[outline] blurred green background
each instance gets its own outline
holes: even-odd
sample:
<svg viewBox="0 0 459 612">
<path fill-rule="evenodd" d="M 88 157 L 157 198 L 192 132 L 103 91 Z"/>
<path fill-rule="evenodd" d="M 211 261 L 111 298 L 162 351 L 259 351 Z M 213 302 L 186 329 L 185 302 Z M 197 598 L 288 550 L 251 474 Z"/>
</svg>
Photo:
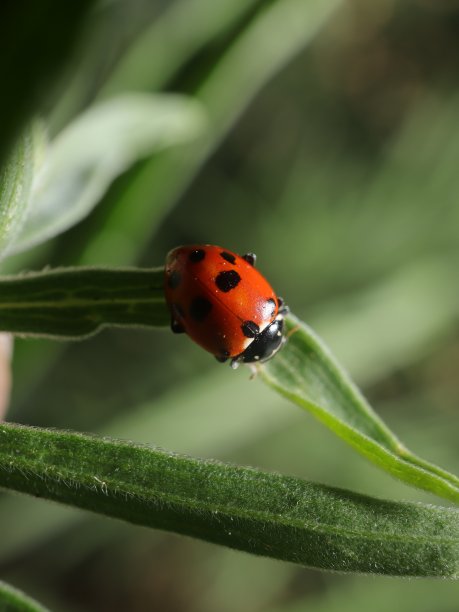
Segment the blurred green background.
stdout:
<svg viewBox="0 0 459 612">
<path fill-rule="evenodd" d="M 459 472 L 459 300 L 457 273 L 459 262 L 459 2 L 443 0 L 304 1 L 204 0 L 104 0 L 94 9 L 56 94 L 45 109 L 52 136 L 93 103 L 127 91 L 186 93 L 200 103 L 208 120 L 201 136 L 140 161 L 116 180 L 91 216 L 55 240 L 6 262 L 4 270 L 39 269 L 45 265 L 162 265 L 167 250 L 183 242 L 210 242 L 238 252 L 256 251 L 260 268 L 294 311 L 323 337 L 389 425 L 413 451 L 453 472 Z M 18 339 L 15 348 L 13 397 L 9 421 L 99 433 L 155 444 L 172 450 L 280 471 L 382 497 L 443 503 L 428 494 L 409 489 L 368 464 L 323 427 L 240 370 L 236 372 L 221 366 L 189 340 L 166 331 L 111 330 L 75 345 Z M 455 583 L 327 574 L 109 520 L 26 497 L 2 494 L 0 501 L 0 576 L 57 611 L 269 612 L 389 610 L 458 612 L 459 588 Z"/>
</svg>

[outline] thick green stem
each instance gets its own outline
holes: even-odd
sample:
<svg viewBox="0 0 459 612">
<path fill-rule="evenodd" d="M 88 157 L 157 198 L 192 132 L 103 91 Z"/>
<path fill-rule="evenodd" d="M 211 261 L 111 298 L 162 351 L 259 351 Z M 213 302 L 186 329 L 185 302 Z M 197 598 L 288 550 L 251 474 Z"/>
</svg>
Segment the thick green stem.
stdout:
<svg viewBox="0 0 459 612">
<path fill-rule="evenodd" d="M 43 336 L 65 339 L 86 337 L 107 326 L 165 326 L 168 322 L 168 316 L 164 301 L 163 290 L 163 272 L 161 268 L 144 269 L 69 268 L 10 277 L 0 278 L 0 330 L 24 335 Z"/>
<path fill-rule="evenodd" d="M 396 575 L 457 577 L 459 566 L 459 511 L 409 503 L 388 502 L 276 474 L 181 456 L 153 448 L 137 446 L 128 443 L 71 433 L 36 429 L 4 424 L 0 429 L 0 486 L 72 505 L 141 525 L 168 530 L 246 551 L 323 569 Z"/>
</svg>

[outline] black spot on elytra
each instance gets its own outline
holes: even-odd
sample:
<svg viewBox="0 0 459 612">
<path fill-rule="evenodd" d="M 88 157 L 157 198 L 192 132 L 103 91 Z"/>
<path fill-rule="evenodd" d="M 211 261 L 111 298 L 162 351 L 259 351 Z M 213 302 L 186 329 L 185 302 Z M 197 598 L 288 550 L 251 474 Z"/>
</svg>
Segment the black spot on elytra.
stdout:
<svg viewBox="0 0 459 612">
<path fill-rule="evenodd" d="M 249 338 L 254 338 L 258 335 L 260 331 L 259 326 L 253 321 L 249 320 L 244 322 L 241 326 L 244 335 Z"/>
<path fill-rule="evenodd" d="M 189 255 L 189 260 L 194 263 L 197 263 L 201 261 L 205 258 L 205 251 L 202 249 L 198 249 L 191 251 Z"/>
<path fill-rule="evenodd" d="M 236 265 L 236 259 L 234 255 L 228 252 L 224 251 L 220 253 L 220 256 L 228 262 L 232 264 L 232 265 Z"/>
<path fill-rule="evenodd" d="M 191 316 L 194 320 L 198 322 L 202 322 L 206 318 L 210 312 L 212 308 L 212 303 L 207 299 L 203 297 L 195 297 L 191 303 L 189 311 Z"/>
<path fill-rule="evenodd" d="M 215 280 L 216 285 L 221 291 L 226 293 L 233 289 L 238 285 L 241 280 L 240 274 L 233 270 L 228 271 L 224 271 L 219 273 Z"/>
<path fill-rule="evenodd" d="M 169 276 L 168 280 L 168 284 L 169 288 L 173 289 L 173 290 L 177 288 L 180 284 L 182 279 L 181 280 L 181 275 L 177 270 L 173 270 Z"/>
</svg>

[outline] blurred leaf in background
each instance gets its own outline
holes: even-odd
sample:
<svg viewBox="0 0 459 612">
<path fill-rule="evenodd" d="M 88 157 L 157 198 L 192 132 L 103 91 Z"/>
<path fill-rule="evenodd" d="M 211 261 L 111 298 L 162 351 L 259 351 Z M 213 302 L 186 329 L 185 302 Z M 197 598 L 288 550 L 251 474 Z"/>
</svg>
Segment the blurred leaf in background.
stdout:
<svg viewBox="0 0 459 612">
<path fill-rule="evenodd" d="M 457 473 L 459 318 L 456 276 L 459 257 L 458 93 L 459 9 L 457 3 L 390 0 L 331 2 L 251 2 L 202 0 L 161 2 L 115 0 L 98 3 L 63 77 L 62 96 L 52 92 L 43 108 L 51 142 L 60 138 L 93 107 L 135 90 L 147 95 L 182 94 L 208 117 L 205 135 L 134 161 L 130 168 L 99 192 L 102 200 L 84 221 L 53 241 L 5 261 L 4 270 L 71 264 L 161 265 L 167 249 L 180 243 L 200 241 L 226 245 L 233 250 L 258 252 L 260 268 L 295 311 L 324 337 L 394 431 L 417 453 Z M 240 372 L 223 370 L 191 343 L 163 332 L 111 331 L 72 347 L 39 341 L 16 342 L 13 402 L 9 419 L 24 423 L 101 432 L 203 456 L 258 466 L 381 497 L 434 501 L 429 495 L 407 489 L 362 460 L 319 425 Z M 8 529 L 2 536 L 1 575 L 53 609 L 106 611 L 154 609 L 203 611 L 314 610 L 389 608 L 430 612 L 457 610 L 457 584 L 326 575 L 176 537 L 98 519 L 37 500 L 4 496 L 0 501 L 0 517 Z M 36 69 L 27 50 L 28 72 Z"/>
<path fill-rule="evenodd" d="M 81 33 L 90 12 L 97 4 L 95 0 L 85 0 L 67 5 L 53 0 L 45 0 L 39 4 L 31 0 L 4 0 L 0 9 L 0 37 L 2 49 L 0 56 L 0 71 L 3 83 L 3 94 L 0 100 L 0 114 L 3 119 L 0 136 L 0 162 L 2 162 L 12 143 L 29 117 L 51 101 L 50 88 L 54 93 L 55 79 L 60 76 L 67 60 L 75 50 L 76 41 Z"/>
<path fill-rule="evenodd" d="M 0 257 L 4 258 L 10 247 L 15 242 L 28 215 L 34 175 L 38 170 L 46 143 L 46 137 L 43 125 L 39 121 L 35 121 L 24 130 L 0 171 Z"/>
<path fill-rule="evenodd" d="M 47 154 L 45 167 L 41 173 L 37 173 L 30 197 L 31 206 L 19 236 L 15 241 L 11 252 L 21 252 L 56 236 L 86 217 L 97 204 L 115 178 L 138 160 L 170 146 L 196 137 L 204 126 L 204 114 L 198 104 L 182 96 L 134 94 L 126 94 L 93 106 L 63 130 L 53 142 Z"/>
</svg>

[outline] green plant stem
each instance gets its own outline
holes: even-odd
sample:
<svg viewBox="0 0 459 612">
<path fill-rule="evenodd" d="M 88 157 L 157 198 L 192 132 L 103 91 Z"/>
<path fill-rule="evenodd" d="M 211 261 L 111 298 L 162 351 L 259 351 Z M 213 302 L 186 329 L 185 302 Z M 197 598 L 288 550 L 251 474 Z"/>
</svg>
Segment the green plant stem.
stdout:
<svg viewBox="0 0 459 612">
<path fill-rule="evenodd" d="M 37 429 L 8 424 L 0 426 L 0 486 L 79 507 L 141 525 L 172 531 L 257 554 L 324 569 L 397 575 L 458 577 L 459 565 L 459 511 L 417 504 L 385 501 L 276 474 L 181 456 L 153 448 L 73 433 Z"/>
<path fill-rule="evenodd" d="M 89 336 L 106 326 L 165 326 L 169 319 L 164 302 L 163 289 L 163 272 L 160 268 L 144 269 L 69 268 L 0 278 L 0 330 L 30 336 L 42 336 L 60 339 L 75 339 Z"/>
</svg>

